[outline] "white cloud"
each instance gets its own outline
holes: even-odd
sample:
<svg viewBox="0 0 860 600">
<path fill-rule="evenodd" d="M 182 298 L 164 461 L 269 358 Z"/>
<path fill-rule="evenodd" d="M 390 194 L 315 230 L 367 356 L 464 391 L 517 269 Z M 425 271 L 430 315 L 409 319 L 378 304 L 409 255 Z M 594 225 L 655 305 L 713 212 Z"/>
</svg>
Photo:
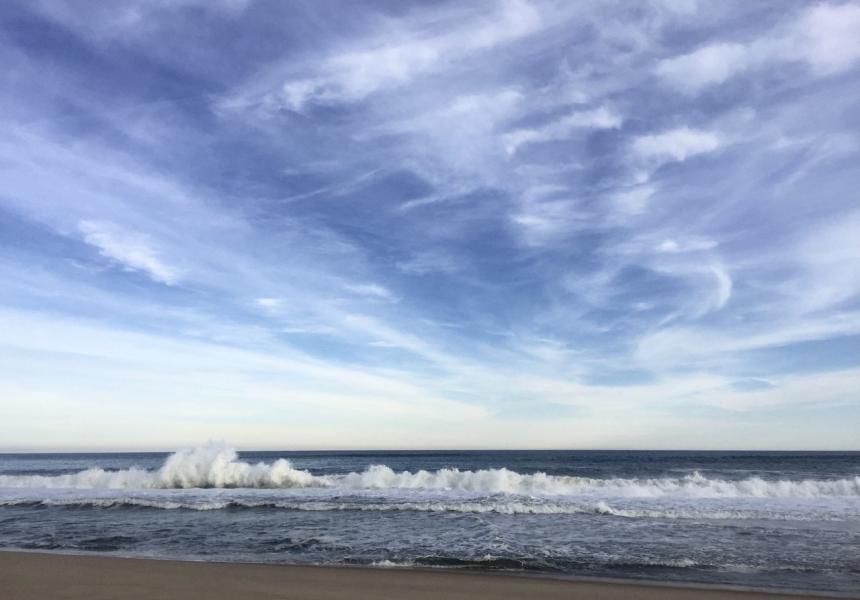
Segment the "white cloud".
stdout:
<svg viewBox="0 0 860 600">
<path fill-rule="evenodd" d="M 728 43 L 720 43 L 703 47 L 691 53 L 660 62 L 656 71 L 658 75 L 682 90 L 693 92 L 697 91 L 707 86 L 722 83 L 749 66 L 748 53 L 746 47 L 740 44 Z"/>
<path fill-rule="evenodd" d="M 788 288 L 796 300 L 796 305 L 804 312 L 826 309 L 845 301 L 860 294 L 860 245 L 857 240 L 860 229 L 860 211 L 854 211 L 810 228 L 797 249 L 798 262 L 802 268 L 800 275 Z"/>
<path fill-rule="evenodd" d="M 272 316 L 282 312 L 283 303 L 280 298 L 270 297 L 262 297 L 255 299 L 254 303 L 264 311 Z"/>
<path fill-rule="evenodd" d="M 814 404 L 818 406 L 825 406 L 829 404 L 843 405 L 856 403 L 855 397 L 850 394 L 846 394 L 846 390 L 855 390 L 860 388 L 860 370 L 855 369 L 810 375 L 798 375 L 790 376 L 760 390 L 746 391 L 738 391 L 725 388 L 717 388 L 704 391 L 698 397 L 702 403 L 733 411 L 746 411 L 790 405 Z"/>
<path fill-rule="evenodd" d="M 108 4 L 96 3 L 83 6 L 73 2 L 56 2 L 39 0 L 29 3 L 34 10 L 83 36 L 100 40 L 109 40 L 122 39 L 126 41 L 150 37 L 159 29 L 175 25 L 178 11 L 189 8 L 227 17 L 239 17 L 245 10 L 252 0 L 117 0 Z"/>
<path fill-rule="evenodd" d="M 555 382 L 535 380 L 526 383 L 534 392 L 543 391 L 544 396 L 549 395 L 560 403 L 580 404 L 621 409 L 631 409 L 645 402 L 649 407 L 670 406 L 676 411 L 681 407 L 692 406 L 711 406 L 731 411 L 744 412 L 789 405 L 829 403 L 834 404 L 852 404 L 858 401 L 844 390 L 856 389 L 860 383 L 860 370 L 854 369 L 814 375 L 796 375 L 776 378 L 761 389 L 744 391 L 733 388 L 731 379 L 722 376 L 699 373 L 667 376 L 651 384 L 619 387 L 615 386 L 592 386 L 569 384 L 560 388 Z"/>
<path fill-rule="evenodd" d="M 263 90 L 238 95 L 227 101 L 225 107 L 242 107 L 259 103 L 274 108 L 284 107 L 299 112 L 309 103 L 330 104 L 360 100 L 380 90 L 395 88 L 407 84 L 420 75 L 433 72 L 468 55 L 512 41 L 534 32 L 542 24 L 538 10 L 522 0 L 508 0 L 497 5 L 498 9 L 491 14 L 466 20 L 465 24 L 461 24 L 465 15 L 460 11 L 450 16 L 450 22 L 440 31 L 439 23 L 413 23 L 406 29 L 389 29 L 378 37 L 367 39 L 355 48 L 334 53 L 321 61 L 314 61 L 311 67 L 313 74 L 303 77 L 286 77 L 285 83 L 283 72 L 270 74 L 262 84 Z M 272 86 L 272 81 L 280 78 L 281 82 Z"/>
<path fill-rule="evenodd" d="M 526 96 L 515 86 L 485 89 L 476 93 L 455 93 L 430 103 L 407 92 L 397 99 L 386 100 L 384 110 L 373 113 L 366 123 L 352 133 L 354 139 L 385 155 L 383 159 L 393 170 L 398 167 L 416 174 L 428 184 L 428 193 L 402 202 L 398 209 L 404 213 L 428 205 L 455 200 L 490 187 L 506 187 L 510 182 L 510 170 L 505 157 L 499 133 L 509 122 L 522 116 L 523 112 L 531 109 Z"/>
<path fill-rule="evenodd" d="M 155 281 L 169 285 L 175 284 L 179 278 L 178 270 L 162 261 L 158 253 L 151 245 L 151 241 L 147 236 L 134 232 L 128 231 L 113 223 L 101 221 L 94 221 L 84 220 L 79 223 L 79 229 L 83 235 L 85 242 L 98 249 L 100 254 L 117 262 L 122 265 L 124 269 L 131 271 L 142 271 Z"/>
<path fill-rule="evenodd" d="M 649 268 L 676 279 L 684 280 L 689 289 L 687 300 L 676 307 L 675 317 L 682 316 L 696 318 L 720 310 L 725 307 L 732 295 L 734 284 L 727 268 L 713 257 L 697 256 L 688 256 L 682 250 L 682 246 L 676 242 L 671 241 L 650 256 Z"/>
<path fill-rule="evenodd" d="M 444 189 L 459 192 L 470 186 L 464 183 L 456 183 L 458 178 L 471 179 L 478 178 L 478 182 L 472 181 L 473 186 L 496 179 L 503 155 L 497 131 L 506 122 L 518 116 L 523 102 L 528 99 L 516 88 L 502 88 L 481 93 L 455 96 L 443 105 L 407 118 L 386 123 L 371 131 L 371 135 L 410 135 L 416 138 L 403 150 L 411 161 L 410 166 L 418 172 L 425 173 L 440 165 L 445 173 L 442 177 L 434 177 L 427 172 L 427 179 L 440 179 L 444 184 Z M 427 197 L 404 204 L 405 210 L 434 202 Z M 444 192 L 439 199 L 447 197 Z"/>
<path fill-rule="evenodd" d="M 836 74 L 853 67 L 860 59 L 860 6 L 849 3 L 840 5 L 821 3 L 809 8 L 799 16 L 793 15 L 789 26 L 776 29 L 769 34 L 748 43 L 719 42 L 701 47 L 690 53 L 663 60 L 656 66 L 656 73 L 669 84 L 683 91 L 693 93 L 712 85 L 720 84 L 740 73 L 782 63 L 803 63 L 820 76 Z"/>
<path fill-rule="evenodd" d="M 642 213 L 647 206 L 649 201 L 655 192 L 655 188 L 648 185 L 640 185 L 617 193 L 612 196 L 611 200 L 617 210 L 623 214 L 630 215 L 634 215 Z"/>
<path fill-rule="evenodd" d="M 235 185 L 200 182 L 200 168 L 165 157 L 162 177 L 146 155 L 130 160 L 141 147 L 118 142 L 98 153 L 80 136 L 69 146 L 64 111 L 34 115 L 59 131 L 51 144 L 21 143 L 21 134 L 2 144 L 5 198 L 22 218 L 89 242 L 117 265 L 163 280 L 177 275 L 200 291 L 191 298 L 167 293 L 134 297 L 102 276 L 59 278 L 64 288 L 51 305 L 61 313 L 84 301 L 77 291 L 89 281 L 111 297 L 104 314 L 131 327 L 151 327 L 153 317 L 176 338 L 216 341 L 257 352 L 256 359 L 230 354 L 175 366 L 200 369 L 199 380 L 178 373 L 174 380 L 197 407 L 228 388 L 242 411 L 246 390 L 276 405 L 268 415 L 284 415 L 290 433 L 313 431 L 316 422 L 330 439 L 359 440 L 365 427 L 310 411 L 308 420 L 292 412 L 309 403 L 375 417 L 435 410 L 443 398 L 471 398 L 496 410 L 517 394 L 525 407 L 547 398 L 595 409 L 616 404 L 632 411 L 611 425 L 616 432 L 640 423 L 640 414 L 668 399 L 726 388 L 721 377 L 677 381 L 669 375 L 679 364 L 731 360 L 732 344 L 780 342 L 794 335 L 838 335 L 855 327 L 844 321 L 817 329 L 795 314 L 846 304 L 858 290 L 855 221 L 819 230 L 812 222 L 849 201 L 844 173 L 805 199 L 776 191 L 769 177 L 805 172 L 788 164 L 805 149 L 775 152 L 758 144 L 775 133 L 798 139 L 831 139 L 849 113 L 850 92 L 827 95 L 836 104 L 816 115 L 808 106 L 847 81 L 775 98 L 754 93 L 739 100 L 759 121 L 726 117 L 727 102 L 675 101 L 641 71 L 661 39 L 701 36 L 705 30 L 655 14 L 653 2 L 633 13 L 578 3 L 559 19 L 564 3 L 528 4 L 447 5 L 398 11 L 368 37 L 364 29 L 372 10 L 341 29 L 336 23 L 312 41 L 291 37 L 291 63 L 275 59 L 263 78 L 236 93 L 238 100 L 308 113 L 230 124 L 238 140 L 272 159 L 272 174 L 287 176 L 283 186 L 237 164 Z M 665 62 L 657 71 L 666 82 L 694 92 L 762 68 L 761 57 L 790 64 L 800 86 L 813 74 L 836 72 L 854 63 L 850 20 L 805 10 L 824 24 L 799 19 L 759 42 L 731 39 Z M 591 375 L 639 367 L 628 353 L 605 348 L 635 348 L 644 329 L 657 386 L 581 386 Z M 429 272 L 447 273 L 454 312 L 408 300 L 437 278 L 405 278 Z M 180 110 L 165 122 L 188 130 L 153 139 L 166 152 L 186 133 L 190 143 L 209 145 Z M 204 50 L 202 80 L 233 86 L 235 70 L 216 68 L 226 55 Z M 598 440 L 607 432 L 576 418 L 557 440 Z M 394 264 L 364 250 L 368 235 L 380 236 L 402 260 Z M 6 296 L 14 300 L 58 289 L 34 279 Z M 721 153 L 719 161 L 691 161 L 743 137 L 743 153 Z M 310 353 L 290 367 L 266 361 L 294 355 L 283 335 Z M 686 161 L 670 178 L 649 183 L 650 173 L 664 163 Z M 623 119 L 645 135 L 634 141 L 628 131 L 592 136 L 593 129 L 620 128 Z M 738 11 L 701 8 L 718 17 L 707 30 L 717 29 Z M 158 345 L 158 354 L 197 353 L 200 347 Z M 154 360 L 137 377 L 161 377 L 165 363 Z M 94 345 L 111 349 L 104 362 L 113 361 L 116 336 L 104 335 Z M 547 443 L 548 420 L 523 439 Z M 544 16 L 522 27 L 509 19 L 538 10 Z M 525 152 L 527 146 L 553 140 L 552 152 Z M 231 383 L 219 366 L 243 362 Z M 358 106 L 316 111 L 311 106 L 360 102 Z M 790 39 L 801 49 L 779 51 L 775 42 Z M 347 194 L 362 207 L 326 201 Z M 467 429 L 450 444 L 480 439 Z M 772 234 L 761 238 L 753 213 Z M 102 370 L 95 363 L 86 373 L 96 382 Z M 657 273 L 643 280 L 628 266 Z M 854 145 L 837 155 L 848 164 Z M 100 102 L 84 101 L 86 110 L 100 109 Z M 268 369 L 285 375 L 268 383 Z M 726 314 L 696 320 L 724 307 Z M 434 431 L 435 444 L 451 430 Z"/>
<path fill-rule="evenodd" d="M 275 308 L 279 306 L 281 302 L 278 298 L 264 297 L 256 299 L 256 303 L 260 306 L 267 308 Z"/>
<path fill-rule="evenodd" d="M 416 254 L 409 259 L 397 262 L 395 265 L 398 270 L 404 273 L 412 275 L 424 275 L 430 273 L 441 273 L 450 274 L 460 270 L 460 266 L 458 262 L 452 255 L 441 253 L 437 253 L 424 251 Z"/>
<path fill-rule="evenodd" d="M 356 418 L 367 418 L 378 424 L 394 417 L 405 418 L 397 424 L 426 426 L 428 418 L 451 421 L 485 417 L 485 408 L 445 397 L 406 372 L 364 366 L 353 368 L 318 360 L 284 345 L 275 352 L 241 349 L 232 344 L 221 345 L 171 336 L 137 333 L 96 322 L 34 312 L 0 309 L 2 340 L 0 373 L 5 384 L 1 391 L 6 399 L 11 388 L 25 387 L 38 394 L 45 390 L 45 404 L 37 407 L 22 405 L 22 413 L 0 423 L 2 438 L 30 416 L 51 420 L 62 414 L 67 433 L 51 439 L 74 443 L 85 421 L 102 414 L 102 409 L 123 413 L 112 415 L 115 426 L 135 414 L 135 422 L 152 424 L 136 443 L 146 444 L 163 435 L 174 436 L 165 443 L 181 443 L 182 432 L 162 429 L 166 414 L 190 427 L 199 427 L 212 436 L 222 429 L 216 414 L 222 406 L 244 416 L 253 415 L 256 421 L 241 423 L 243 429 L 260 432 L 260 427 L 276 421 L 282 430 L 267 434 L 267 443 L 288 442 L 331 446 L 350 444 L 358 439 L 352 436 Z M 63 381 L 62 389 L 53 394 L 54 386 L 42 376 L 48 363 Z M 302 433 L 316 420 L 327 422 L 319 440 Z M 335 415 L 347 411 L 353 418 L 331 420 L 333 410 Z M 97 436 L 103 444 L 109 435 L 103 433 Z M 178 413 L 179 407 L 187 407 L 187 414 Z"/>
<path fill-rule="evenodd" d="M 836 336 L 855 335 L 860 333 L 860 314 L 845 313 L 814 319 L 798 320 L 792 317 L 772 320 L 764 324 L 750 324 L 741 332 L 710 329 L 705 327 L 675 327 L 658 330 L 639 339 L 635 356 L 642 364 L 657 368 L 668 366 L 676 367 L 693 363 L 703 363 L 724 358 L 743 351 L 784 346 L 795 343 L 832 338 Z"/>
<path fill-rule="evenodd" d="M 357 295 L 387 300 L 393 302 L 397 302 L 398 298 L 391 291 L 384 287 L 376 284 L 356 284 L 344 286 L 347 291 Z"/>
<path fill-rule="evenodd" d="M 860 59 L 860 5 L 853 3 L 838 4 L 818 4 L 808 10 L 796 24 L 785 45 L 784 52 L 794 52 L 814 69 L 823 74 L 838 73 L 854 66 Z"/>
<path fill-rule="evenodd" d="M 509 156 L 515 154 L 519 147 L 526 144 L 565 139 L 571 136 L 576 129 L 613 129 L 621 126 L 623 119 L 619 114 L 605 107 L 600 107 L 592 110 L 574 112 L 541 127 L 530 129 L 519 129 L 506 134 L 502 138 L 506 152 Z"/>
<path fill-rule="evenodd" d="M 342 326 L 354 332 L 362 334 L 370 338 L 369 343 L 377 344 L 382 343 L 387 347 L 404 349 L 438 366 L 445 366 L 456 370 L 462 368 L 465 362 L 441 352 L 419 336 L 397 330 L 386 323 L 374 317 L 360 314 L 350 314 L 343 319 Z"/>
<path fill-rule="evenodd" d="M 518 226 L 521 239 L 526 246 L 536 247 L 548 244 L 562 236 L 575 230 L 576 226 L 586 221 L 589 215 L 577 207 L 576 202 L 569 199 L 554 199 L 556 200 L 533 201 L 524 202 L 519 211 L 512 214 L 510 218 L 513 223 Z"/>
<path fill-rule="evenodd" d="M 701 251 L 713 249 L 717 246 L 716 242 L 710 239 L 694 238 L 685 238 L 681 239 L 673 238 L 666 238 L 656 245 L 655 251 L 661 253 L 677 253 Z"/>
<path fill-rule="evenodd" d="M 731 297 L 733 286 L 733 282 L 724 267 L 718 265 L 714 265 L 709 269 L 715 280 L 715 288 L 712 303 L 712 310 L 718 310 L 723 308 Z"/>
<path fill-rule="evenodd" d="M 712 152 L 721 146 L 720 136 L 713 132 L 685 127 L 681 127 L 660 133 L 641 136 L 634 139 L 631 146 L 633 153 L 643 159 L 656 161 L 660 163 L 671 162 L 682 162 L 691 157 Z"/>
</svg>

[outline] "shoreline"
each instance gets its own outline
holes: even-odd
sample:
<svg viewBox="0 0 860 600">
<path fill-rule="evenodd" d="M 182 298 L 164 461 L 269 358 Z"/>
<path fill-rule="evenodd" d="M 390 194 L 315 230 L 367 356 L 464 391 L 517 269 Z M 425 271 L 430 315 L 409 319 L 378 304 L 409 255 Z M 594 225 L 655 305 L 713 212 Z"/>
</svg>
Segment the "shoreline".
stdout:
<svg viewBox="0 0 860 600">
<path fill-rule="evenodd" d="M 242 562 L 227 562 L 163 558 L 107 556 L 95 553 L 73 553 L 4 549 L 0 553 L 0 588 L 9 600 L 28 600 L 60 598 L 73 600 L 173 598 L 194 600 L 299 598 L 337 600 L 393 600 L 402 598 L 437 599 L 543 598 L 550 600 L 565 598 L 636 600 L 690 600 L 694 598 L 709 600 L 796 600 L 800 598 L 860 598 L 846 593 L 781 589 L 766 589 L 717 584 L 568 576 L 553 574 L 486 571 L 412 567 L 379 567 L 359 565 L 300 565 Z"/>
</svg>

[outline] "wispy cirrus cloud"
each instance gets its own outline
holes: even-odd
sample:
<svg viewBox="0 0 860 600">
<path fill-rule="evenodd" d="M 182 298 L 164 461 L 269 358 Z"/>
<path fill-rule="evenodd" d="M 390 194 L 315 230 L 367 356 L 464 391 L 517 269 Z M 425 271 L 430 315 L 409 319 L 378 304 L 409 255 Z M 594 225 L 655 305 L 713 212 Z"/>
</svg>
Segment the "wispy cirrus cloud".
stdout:
<svg viewBox="0 0 860 600">
<path fill-rule="evenodd" d="M 563 140 L 569 138 L 575 129 L 614 129 L 620 127 L 623 121 L 622 116 L 605 107 L 600 107 L 592 110 L 574 112 L 549 123 L 533 129 L 520 129 L 504 134 L 503 138 L 506 154 L 514 154 L 521 145 L 554 140 Z"/>
<path fill-rule="evenodd" d="M 392 302 L 396 302 L 398 299 L 391 291 L 382 286 L 375 284 L 366 283 L 364 284 L 349 284 L 345 286 L 345 289 L 350 292 L 357 295 L 380 299 Z"/>
<path fill-rule="evenodd" d="M 224 106 L 240 108 L 256 104 L 267 110 L 276 110 L 280 107 L 300 112 L 309 104 L 334 104 L 358 101 L 380 90 L 405 86 L 421 75 L 446 67 L 453 62 L 473 54 L 522 37 L 537 30 L 541 24 L 541 14 L 530 3 L 520 0 L 507 0 L 496 5 L 495 10 L 472 20 L 467 27 L 462 25 L 462 19 L 475 16 L 463 11 L 452 11 L 448 19 L 420 19 L 405 30 L 391 30 L 357 47 L 343 49 L 314 64 L 312 75 L 291 75 L 292 65 L 287 65 L 270 73 L 250 90 L 227 100 Z M 269 81 L 282 79 L 275 92 L 268 90 Z M 254 87 L 260 88 L 259 92 L 252 91 Z"/>
<path fill-rule="evenodd" d="M 707 87 L 720 84 L 741 73 L 763 69 L 778 63 L 803 63 L 817 75 L 834 75 L 849 69 L 860 60 L 860 7 L 853 3 L 835 4 L 822 4 L 812 5 L 790 25 L 783 25 L 749 42 L 719 42 L 703 46 L 685 55 L 665 59 L 658 64 L 655 72 L 669 83 L 687 92 L 695 93 Z"/>
<path fill-rule="evenodd" d="M 784 424 L 758 430 L 769 446 L 799 444 L 792 420 L 815 392 L 845 415 L 855 411 L 860 285 L 856 276 L 857 103 L 857 7 L 851 2 L 784 3 L 562 3 L 534 0 L 476 4 L 345 5 L 321 3 L 119 3 L 111 8 L 13 2 L 0 7 L 0 20 L 16 23 L 0 43 L 0 119 L 9 134 L 0 140 L 0 316 L 4 390 L 32 390 L 0 435 L 28 430 L 48 408 L 87 407 L 112 397 L 118 408 L 106 418 L 122 431 L 123 409 L 144 421 L 163 422 L 168 399 L 147 413 L 160 388 L 184 407 L 160 443 L 183 443 L 181 431 L 271 443 L 366 445 L 495 445 L 626 445 L 694 444 L 720 426 L 719 446 L 747 443 L 734 432 L 750 411 Z M 850 420 L 820 416 L 803 445 L 828 448 L 851 440 Z M 575 415 L 548 421 L 528 409 L 549 404 Z M 49 368 L 75 384 L 56 386 L 41 376 Z M 530 424 L 510 434 L 510 414 Z"/>
<path fill-rule="evenodd" d="M 169 285 L 175 284 L 180 277 L 178 269 L 167 264 L 159 255 L 152 245 L 152 241 L 145 236 L 135 232 L 125 230 L 113 223 L 84 220 L 79 223 L 79 228 L 86 243 L 96 248 L 101 255 L 116 262 L 123 268 L 130 271 L 141 271 L 155 281 Z"/>
<path fill-rule="evenodd" d="M 717 133 L 710 131 L 682 127 L 658 133 L 640 136 L 634 139 L 631 146 L 632 152 L 638 157 L 646 161 L 658 163 L 663 162 L 682 162 L 691 157 L 712 152 L 720 148 L 721 140 Z"/>
</svg>

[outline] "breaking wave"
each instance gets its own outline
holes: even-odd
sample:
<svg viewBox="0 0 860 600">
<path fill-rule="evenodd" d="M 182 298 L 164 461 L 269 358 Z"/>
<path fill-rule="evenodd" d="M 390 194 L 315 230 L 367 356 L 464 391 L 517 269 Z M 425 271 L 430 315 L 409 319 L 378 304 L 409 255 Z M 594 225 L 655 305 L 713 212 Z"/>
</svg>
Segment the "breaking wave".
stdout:
<svg viewBox="0 0 860 600">
<path fill-rule="evenodd" d="M 0 476 L 0 487 L 45 488 L 125 489 L 178 489 L 201 488 L 278 488 L 314 486 L 316 478 L 308 472 L 293 468 L 289 461 L 280 459 L 270 464 L 261 463 L 251 464 L 239 460 L 235 450 L 217 445 L 209 445 L 204 447 L 181 450 L 169 456 L 162 467 L 154 471 L 134 467 L 126 470 L 109 471 L 99 468 L 91 468 L 77 473 L 53 476 Z"/>
<path fill-rule="evenodd" d="M 0 500 L 0 506 L 33 506 L 111 508 L 148 508 L 153 509 L 206 511 L 230 509 L 276 509 L 315 512 L 337 511 L 455 513 L 519 515 L 570 515 L 579 514 L 634 518 L 733 520 L 828 521 L 842 521 L 846 516 L 819 512 L 707 508 L 702 509 L 677 507 L 633 508 L 613 507 L 603 501 L 590 504 L 578 503 L 540 503 L 512 500 L 480 499 L 472 501 L 354 502 L 317 500 L 301 501 L 285 501 L 230 499 L 177 499 L 150 497 L 100 497 L 94 498 L 76 497 L 42 499 L 18 498 Z"/>
<path fill-rule="evenodd" d="M 860 477 L 825 480 L 766 480 L 756 477 L 739 480 L 708 478 L 696 472 L 682 477 L 642 478 L 596 478 L 549 475 L 545 473 L 522 474 L 505 468 L 478 470 L 441 469 L 435 471 L 397 472 L 384 465 L 373 465 L 363 471 L 334 475 L 316 475 L 296 468 L 286 459 L 253 464 L 239 460 L 236 450 L 216 445 L 182 450 L 168 457 L 163 466 L 156 470 L 134 468 L 113 471 L 94 468 L 71 474 L 51 476 L 29 475 L 0 475 L 0 487 L 11 488 L 98 489 L 127 490 L 212 488 L 324 488 L 354 490 L 404 490 L 453 491 L 483 494 L 505 494 L 529 496 L 579 496 L 648 498 L 671 497 L 707 498 L 807 498 L 860 496 Z"/>
</svg>

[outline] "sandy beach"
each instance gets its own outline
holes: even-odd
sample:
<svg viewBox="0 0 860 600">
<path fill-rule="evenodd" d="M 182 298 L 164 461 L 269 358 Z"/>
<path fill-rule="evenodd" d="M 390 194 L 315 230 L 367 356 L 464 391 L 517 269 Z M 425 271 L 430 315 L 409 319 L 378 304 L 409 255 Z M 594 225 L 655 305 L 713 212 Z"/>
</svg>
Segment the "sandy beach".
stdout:
<svg viewBox="0 0 860 600">
<path fill-rule="evenodd" d="M 0 552 L 0 594 L 6 600 L 77 600 L 124 599 L 229 600 L 238 599 L 369 600 L 420 599 L 476 600 L 501 598 L 627 600 L 683 600 L 695 598 L 706 600 L 777 600 L 827 596 L 761 592 L 711 587 L 669 586 L 628 582 L 574 581 L 500 574 L 422 570 L 211 563 L 16 552 Z"/>
</svg>

